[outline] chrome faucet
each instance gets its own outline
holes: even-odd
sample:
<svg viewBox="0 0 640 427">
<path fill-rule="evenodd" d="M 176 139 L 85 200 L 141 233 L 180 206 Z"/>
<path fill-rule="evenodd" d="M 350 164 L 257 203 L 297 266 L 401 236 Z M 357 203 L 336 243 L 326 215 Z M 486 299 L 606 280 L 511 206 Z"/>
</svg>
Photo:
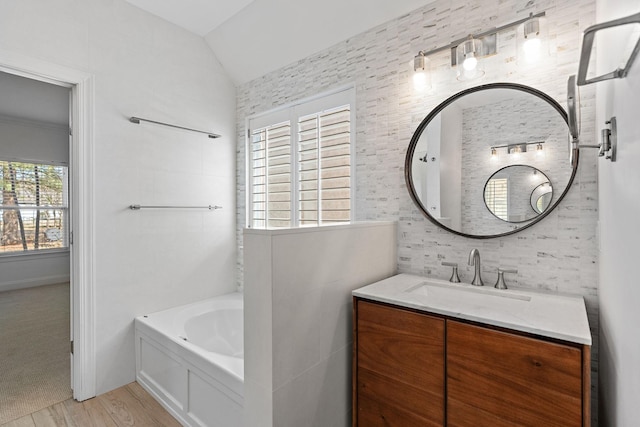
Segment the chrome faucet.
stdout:
<svg viewBox="0 0 640 427">
<path fill-rule="evenodd" d="M 470 251 L 468 265 L 475 265 L 475 270 L 474 277 L 471 284 L 475 286 L 484 286 L 481 276 L 480 263 L 480 255 L 478 249 L 475 248 Z"/>
</svg>

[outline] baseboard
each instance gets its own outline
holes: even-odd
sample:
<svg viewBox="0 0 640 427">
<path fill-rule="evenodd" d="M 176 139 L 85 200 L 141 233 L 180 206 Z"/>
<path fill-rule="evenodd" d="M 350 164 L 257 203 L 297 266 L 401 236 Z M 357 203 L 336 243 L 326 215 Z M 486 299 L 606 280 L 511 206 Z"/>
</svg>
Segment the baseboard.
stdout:
<svg viewBox="0 0 640 427">
<path fill-rule="evenodd" d="M 12 290 L 22 289 L 47 285 L 62 283 L 70 281 L 70 275 L 58 275 L 56 276 L 49 276 L 41 277 L 33 279 L 27 279 L 8 282 L 0 283 L 0 292 Z"/>
</svg>

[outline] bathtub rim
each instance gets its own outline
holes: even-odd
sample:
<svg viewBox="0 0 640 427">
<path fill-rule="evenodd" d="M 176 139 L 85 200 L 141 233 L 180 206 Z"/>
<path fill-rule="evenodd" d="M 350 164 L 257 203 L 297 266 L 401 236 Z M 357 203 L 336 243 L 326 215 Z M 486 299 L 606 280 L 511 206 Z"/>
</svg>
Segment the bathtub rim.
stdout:
<svg viewBox="0 0 640 427">
<path fill-rule="evenodd" d="M 243 300 L 243 294 L 239 292 L 233 292 L 204 300 L 179 306 L 137 317 L 134 320 L 134 330 L 136 337 L 136 349 L 140 344 L 138 334 L 152 342 L 156 347 L 163 348 L 170 352 L 173 358 L 181 358 L 201 371 L 224 388 L 233 393 L 233 399 L 242 404 L 244 397 L 244 359 L 207 351 L 198 346 L 180 338 L 180 334 L 176 329 L 177 325 L 173 324 L 171 334 L 164 331 L 154 321 L 158 315 L 167 316 L 175 313 L 179 313 L 196 308 L 206 308 L 209 303 L 214 300 L 224 300 L 236 302 Z M 229 367 L 229 363 L 238 363 L 239 360 L 241 369 L 233 369 Z M 136 376 L 138 376 L 139 358 L 139 352 L 136 351 Z M 196 310 L 193 315 L 198 315 Z"/>
</svg>

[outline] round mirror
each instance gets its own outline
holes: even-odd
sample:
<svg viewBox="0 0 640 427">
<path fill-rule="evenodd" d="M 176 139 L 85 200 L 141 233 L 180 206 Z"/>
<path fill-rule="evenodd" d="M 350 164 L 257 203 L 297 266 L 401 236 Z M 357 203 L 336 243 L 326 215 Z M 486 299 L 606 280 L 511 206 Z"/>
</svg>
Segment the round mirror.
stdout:
<svg viewBox="0 0 640 427">
<path fill-rule="evenodd" d="M 541 171 L 533 167 L 524 165 L 511 165 L 503 168 L 495 172 L 486 182 L 484 189 L 484 200 L 486 208 L 497 218 L 510 223 L 522 223 L 535 218 L 545 211 L 549 206 L 550 198 L 546 198 L 546 206 L 544 203 L 542 190 L 548 190 L 546 194 L 552 194 L 552 188 L 546 175 Z M 533 197 L 537 197 L 541 200 L 536 199 L 534 207 Z"/>
<path fill-rule="evenodd" d="M 553 197 L 553 189 L 550 182 L 544 182 L 540 184 L 532 191 L 530 199 L 531 206 L 535 212 L 540 213 L 544 212 L 549 206 Z"/>
<path fill-rule="evenodd" d="M 511 234 L 528 227 L 545 217 L 558 205 L 570 187 L 577 169 L 577 161 L 572 164 L 566 149 L 568 130 L 567 113 L 555 100 L 538 90 L 518 84 L 494 83 L 465 90 L 447 99 L 428 114 L 418 127 L 411 140 L 405 162 L 405 176 L 410 195 L 418 207 L 432 222 L 456 234 L 474 238 L 489 238 Z"/>
</svg>

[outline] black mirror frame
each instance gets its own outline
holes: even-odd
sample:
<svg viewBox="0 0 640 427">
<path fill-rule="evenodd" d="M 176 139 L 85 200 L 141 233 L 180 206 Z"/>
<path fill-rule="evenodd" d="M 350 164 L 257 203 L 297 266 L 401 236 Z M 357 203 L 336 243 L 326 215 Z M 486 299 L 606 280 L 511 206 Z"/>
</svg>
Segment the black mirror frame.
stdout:
<svg viewBox="0 0 640 427">
<path fill-rule="evenodd" d="M 473 235 L 454 230 L 437 221 L 427 210 L 416 194 L 411 172 L 415 149 L 420 137 L 427 126 L 443 109 L 461 97 L 472 93 L 490 89 L 510 89 L 522 91 L 538 97 L 550 104 L 561 116 L 567 125 L 568 133 L 570 132 L 567 112 L 563 108 L 557 101 L 545 93 L 541 91 L 528 86 L 514 83 L 491 83 L 470 88 L 457 93 L 445 100 L 432 110 L 421 122 L 414 133 L 410 141 L 405 158 L 405 182 L 410 195 L 414 203 L 428 220 L 439 227 L 456 235 L 476 239 L 485 239 L 503 237 L 517 233 L 530 227 L 542 220 L 558 206 L 572 186 L 577 171 L 579 160 L 579 152 L 575 149 L 572 167 L 572 172 L 566 187 L 555 203 L 533 220 L 527 224 L 504 233 L 489 235 Z"/>
<path fill-rule="evenodd" d="M 552 195 L 551 197 L 551 201 L 553 201 L 553 187 L 549 181 L 546 182 L 542 183 L 537 186 L 533 189 L 529 198 L 530 198 L 530 204 L 532 208 L 536 213 L 540 214 L 543 212 L 538 212 L 536 206 L 534 206 L 533 201 L 533 194 L 537 189 L 546 184 L 547 184 L 551 187 L 551 191 L 550 191 Z M 547 194 L 548 193 L 543 193 L 536 201 L 545 194 Z M 548 205 L 547 208 L 549 207 Z"/>
</svg>

